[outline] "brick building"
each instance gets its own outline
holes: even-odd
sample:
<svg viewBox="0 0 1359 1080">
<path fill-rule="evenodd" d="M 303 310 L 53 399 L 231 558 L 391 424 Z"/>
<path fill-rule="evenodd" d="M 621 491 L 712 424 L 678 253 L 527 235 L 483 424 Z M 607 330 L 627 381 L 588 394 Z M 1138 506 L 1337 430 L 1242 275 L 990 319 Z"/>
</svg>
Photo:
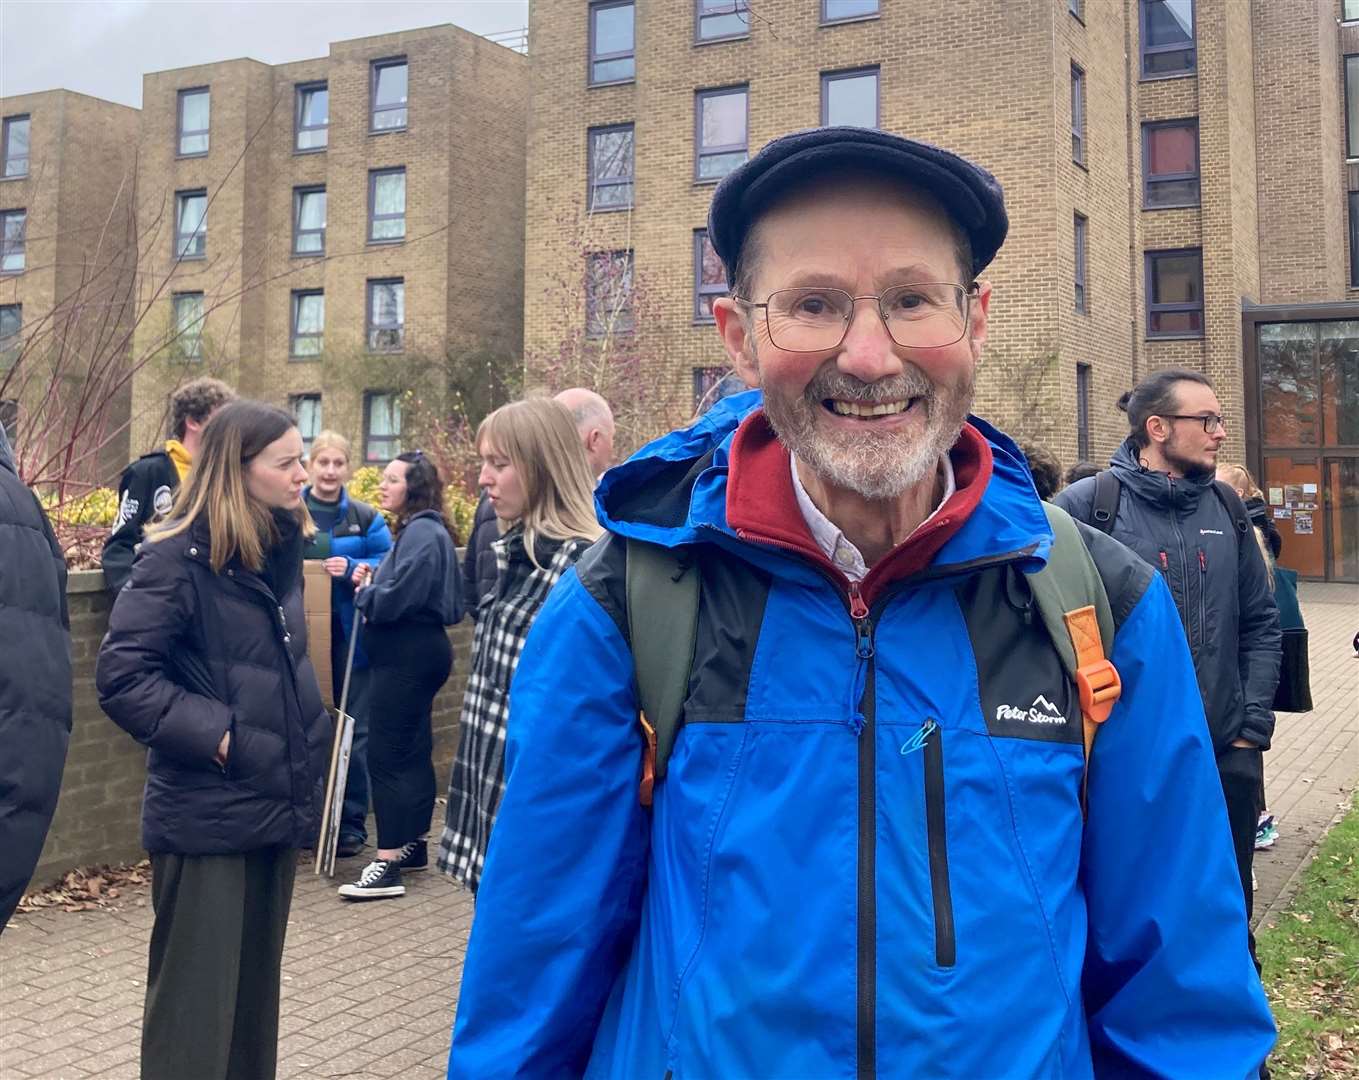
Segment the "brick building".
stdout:
<svg viewBox="0 0 1359 1080">
<path fill-rule="evenodd" d="M 1359 580 L 1359 323 L 1341 333 L 1335 320 L 1359 318 L 1359 255 L 1346 262 L 1346 204 L 1359 211 L 1359 168 L 1345 165 L 1345 77 L 1359 110 L 1359 25 L 1341 21 L 1357 0 L 1013 0 L 962 0 L 949 6 L 906 0 L 535 0 L 530 13 L 531 105 L 528 141 L 525 346 L 530 358 L 584 326 L 608 300 L 595 267 L 613 264 L 646 289 L 655 384 L 686 404 L 721 374 L 724 358 L 705 305 L 722 291 L 720 267 L 705 253 L 703 229 L 714 183 L 768 140 L 786 131 L 829 122 L 876 125 L 953 148 L 990 167 L 1005 186 L 1011 219 L 1010 240 L 986 275 L 994 285 L 989 346 L 980 378 L 978 410 L 1018 434 L 1045 442 L 1064 460 L 1104 460 L 1127 432 L 1113 401 L 1139 377 L 1161 367 L 1184 364 L 1213 376 L 1229 420 L 1227 453 L 1247 460 L 1284 493 L 1304 517 L 1304 538 L 1282 560 L 1313 576 Z M 1287 330 L 1312 342 L 1311 364 L 1296 393 L 1348 423 L 1319 427 L 1311 444 L 1265 438 L 1260 416 L 1282 414 L 1279 381 L 1255 345 Z M 581 301 L 564 316 L 545 284 L 576 275 Z M 1260 371 L 1274 380 L 1261 409 Z M 1359 157 L 1358 115 L 1349 145 Z"/>
<path fill-rule="evenodd" d="M 163 420 L 166 391 L 180 380 L 211 370 L 249 395 L 292 406 L 306 437 L 325 425 L 349 434 L 363 459 L 384 462 L 400 449 L 400 393 L 413 388 L 436 402 L 447 383 L 445 356 L 479 348 L 516 356 L 521 348 L 524 140 L 528 77 L 524 55 L 448 25 L 333 43 L 327 57 L 273 66 L 245 59 L 148 74 L 144 80 L 138 195 L 143 234 L 140 290 L 149 314 L 138 329 L 136 351 L 154 356 L 134 388 L 134 445 L 153 443 Z"/>
<path fill-rule="evenodd" d="M 0 98 L 0 416 L 24 454 L 33 446 L 21 436 L 46 431 L 58 443 L 76 420 L 72 404 L 80 399 L 78 385 L 91 368 L 121 367 L 126 335 L 131 323 L 131 291 L 135 246 L 128 243 L 133 213 L 131 175 L 138 133 L 137 110 L 63 89 Z M 91 470 L 104 471 L 125 460 L 128 389 L 123 387 L 104 414 L 102 459 L 85 462 Z"/>
</svg>

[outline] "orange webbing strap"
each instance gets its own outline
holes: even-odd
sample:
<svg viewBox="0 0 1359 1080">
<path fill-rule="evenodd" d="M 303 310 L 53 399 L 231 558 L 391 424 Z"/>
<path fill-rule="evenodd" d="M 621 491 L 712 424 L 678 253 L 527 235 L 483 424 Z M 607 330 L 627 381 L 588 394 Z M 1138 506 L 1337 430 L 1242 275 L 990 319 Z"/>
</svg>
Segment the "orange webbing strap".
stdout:
<svg viewBox="0 0 1359 1080">
<path fill-rule="evenodd" d="M 639 785 L 639 800 L 642 806 L 647 807 L 652 805 L 654 787 L 656 776 L 657 738 L 655 729 L 648 721 L 644 713 L 639 712 L 639 721 L 643 731 L 646 744 L 644 752 L 642 775 Z"/>
<path fill-rule="evenodd" d="M 1117 671 L 1105 655 L 1095 608 L 1089 605 L 1065 613 L 1063 617 L 1076 655 L 1075 680 L 1082 714 L 1085 761 L 1081 790 L 1082 809 L 1086 807 L 1089 762 L 1095 736 L 1099 726 L 1107 719 L 1121 694 L 1121 681 Z"/>
</svg>

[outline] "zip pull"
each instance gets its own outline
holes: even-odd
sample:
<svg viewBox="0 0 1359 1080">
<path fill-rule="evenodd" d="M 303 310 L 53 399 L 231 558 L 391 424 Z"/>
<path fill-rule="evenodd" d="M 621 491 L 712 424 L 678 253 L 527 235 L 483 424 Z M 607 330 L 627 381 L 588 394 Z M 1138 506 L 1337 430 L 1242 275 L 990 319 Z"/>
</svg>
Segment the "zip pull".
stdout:
<svg viewBox="0 0 1359 1080">
<path fill-rule="evenodd" d="M 1203 550 L 1199 548 L 1198 552 L 1198 556 L 1201 572 L 1206 573 L 1206 556 Z"/>
<path fill-rule="evenodd" d="M 1160 550 L 1159 555 L 1162 570 L 1168 572 L 1168 557 L 1166 551 Z"/>
<path fill-rule="evenodd" d="M 868 618 L 869 610 L 863 599 L 858 582 L 851 582 L 849 586 L 850 614 L 857 623 Z"/>
<path fill-rule="evenodd" d="M 927 718 L 919 729 L 900 749 L 900 753 L 904 756 L 922 749 L 931 735 L 938 731 L 938 725 L 933 719 Z"/>
</svg>

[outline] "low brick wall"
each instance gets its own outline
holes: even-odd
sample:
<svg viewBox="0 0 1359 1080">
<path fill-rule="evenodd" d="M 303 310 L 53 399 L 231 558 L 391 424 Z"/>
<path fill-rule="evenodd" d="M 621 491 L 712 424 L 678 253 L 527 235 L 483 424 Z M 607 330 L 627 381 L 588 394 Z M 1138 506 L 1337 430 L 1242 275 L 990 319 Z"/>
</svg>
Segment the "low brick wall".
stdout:
<svg viewBox="0 0 1359 1080">
<path fill-rule="evenodd" d="M 72 734 L 58 806 L 31 887 L 44 886 L 77 866 L 134 860 L 144 856 L 140 843 L 140 806 L 145 777 L 146 750 L 107 718 L 99 708 L 94 682 L 95 659 L 107 626 L 112 598 L 104 586 L 102 571 L 72 572 L 68 588 L 73 660 L 74 710 Z M 453 675 L 435 700 L 433 722 L 435 763 L 440 795 L 444 792 L 456 744 L 459 713 L 470 660 L 472 625 L 469 618 L 449 631 L 455 654 Z"/>
</svg>

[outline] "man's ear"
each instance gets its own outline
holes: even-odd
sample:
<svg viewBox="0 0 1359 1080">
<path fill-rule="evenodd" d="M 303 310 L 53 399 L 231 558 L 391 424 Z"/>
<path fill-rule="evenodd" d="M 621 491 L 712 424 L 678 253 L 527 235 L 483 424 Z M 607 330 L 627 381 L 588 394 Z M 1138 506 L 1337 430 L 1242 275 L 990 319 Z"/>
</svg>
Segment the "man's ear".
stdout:
<svg viewBox="0 0 1359 1080">
<path fill-rule="evenodd" d="M 989 281 L 977 282 L 977 292 L 970 305 L 971 318 L 968 332 L 970 348 L 973 356 L 974 366 L 980 366 L 982 359 L 983 349 L 988 336 L 989 304 L 992 292 L 992 287 Z"/>
<path fill-rule="evenodd" d="M 713 303 L 713 313 L 724 348 L 735 371 L 748 387 L 757 388 L 760 384 L 758 366 L 754 348 L 747 329 L 746 319 L 739 304 L 730 297 L 721 297 Z"/>
<path fill-rule="evenodd" d="M 1160 444 L 1167 441 L 1170 434 L 1170 425 L 1165 419 L 1159 416 L 1151 416 L 1146 422 L 1146 433 L 1150 441 Z"/>
</svg>

